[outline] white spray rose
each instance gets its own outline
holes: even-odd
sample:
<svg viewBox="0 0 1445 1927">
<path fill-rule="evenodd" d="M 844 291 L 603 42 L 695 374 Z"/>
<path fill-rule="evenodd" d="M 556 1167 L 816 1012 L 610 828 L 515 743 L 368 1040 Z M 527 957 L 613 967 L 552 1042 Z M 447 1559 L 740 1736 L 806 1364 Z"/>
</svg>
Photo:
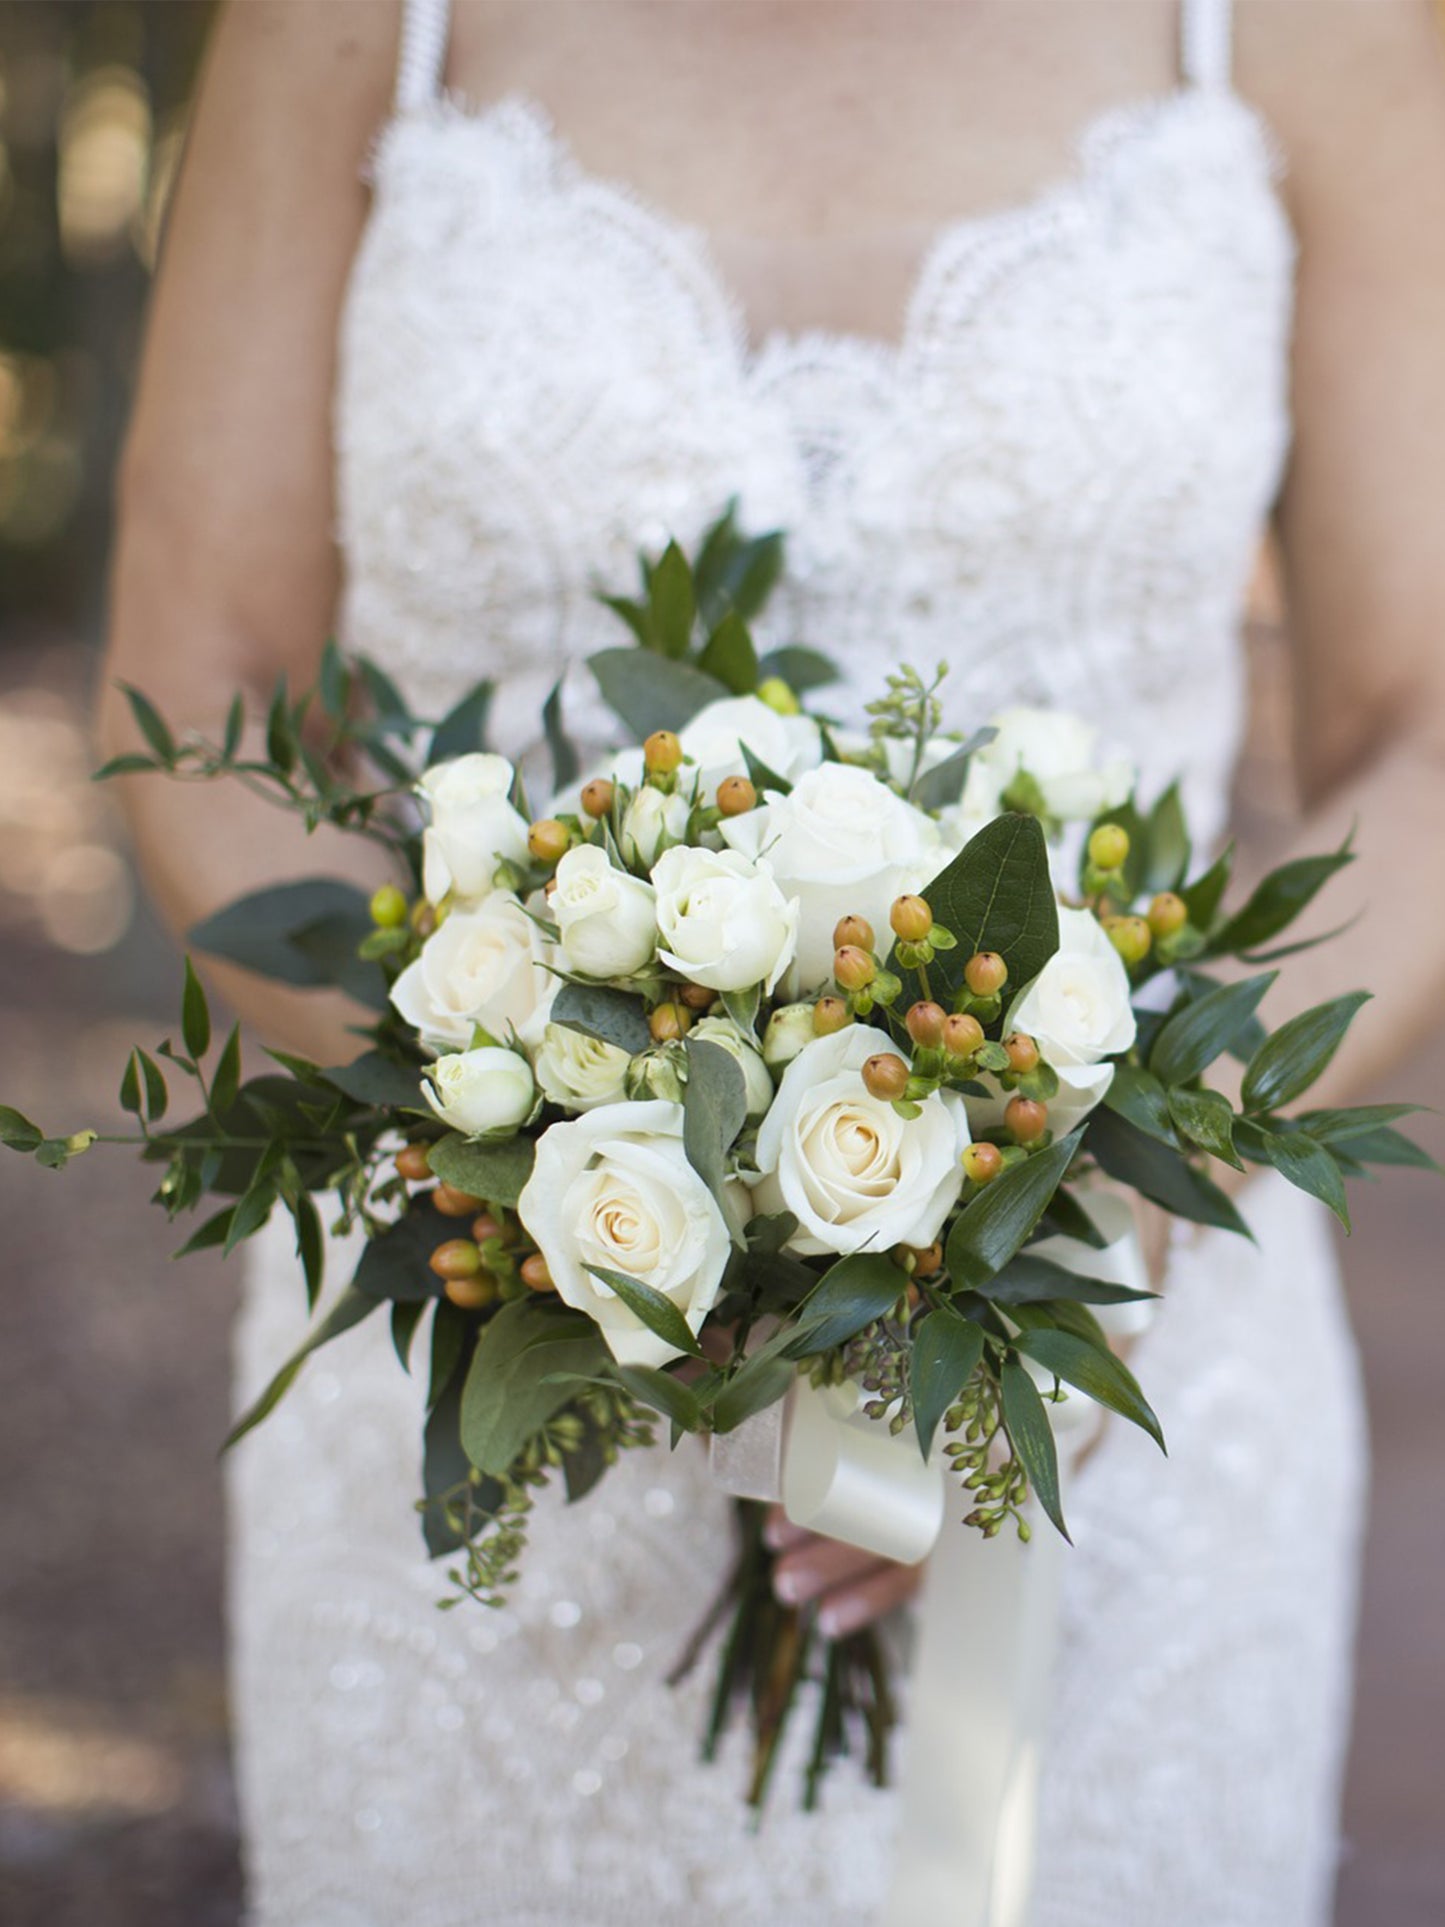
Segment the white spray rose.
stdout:
<svg viewBox="0 0 1445 1927">
<path fill-rule="evenodd" d="M 1134 786 L 1135 770 L 1121 758 L 1098 766 L 1099 730 L 1083 718 L 1065 711 L 1020 706 L 1005 710 L 991 720 L 998 735 L 971 758 L 967 783 L 959 809 L 961 818 L 981 824 L 1001 812 L 1005 792 L 1022 771 L 1038 785 L 1047 814 L 1063 822 L 1091 818 L 1125 801 Z"/>
<path fill-rule="evenodd" d="M 474 909 L 453 911 L 424 943 L 420 956 L 403 971 L 392 988 L 390 999 L 404 1020 L 416 1028 L 429 1049 L 437 1050 L 469 1046 L 476 1024 L 498 1037 L 523 1028 L 553 993 L 553 980 L 541 963 L 542 947 L 538 931 L 515 896 L 496 891 Z"/>
<path fill-rule="evenodd" d="M 652 870 L 661 960 L 694 983 L 716 990 L 743 990 L 760 983 L 768 993 L 794 955 L 798 939 L 799 905 L 779 888 L 768 861 L 754 862 L 730 849 L 721 853 L 680 845 L 664 852 Z"/>
<path fill-rule="evenodd" d="M 624 1095 L 624 1080 L 631 1058 L 626 1050 L 562 1024 L 546 1023 L 534 1062 L 537 1081 L 546 1098 L 565 1109 L 582 1114 L 603 1104 L 620 1102 Z"/>
<path fill-rule="evenodd" d="M 649 870 L 664 847 L 682 842 L 686 834 L 692 804 L 688 795 L 678 792 L 667 795 L 649 784 L 636 791 L 623 816 L 619 841 L 624 860 Z"/>
<path fill-rule="evenodd" d="M 567 965 L 578 974 L 594 978 L 624 978 L 641 969 L 653 958 L 657 935 L 653 886 L 613 866 L 605 850 L 596 845 L 580 845 L 568 851 L 557 864 L 555 889 L 548 902 L 560 934 L 559 946 Z"/>
<path fill-rule="evenodd" d="M 451 1128 L 469 1137 L 514 1130 L 528 1119 L 535 1102 L 534 1078 L 525 1058 L 510 1049 L 487 1046 L 439 1058 L 423 1081 L 423 1091 L 431 1107 Z"/>
<path fill-rule="evenodd" d="M 1126 969 L 1098 920 L 1088 910 L 1059 909 L 1060 947 L 1010 1009 L 1007 1027 L 1033 1035 L 1045 1059 L 1061 1072 L 1066 1067 L 1087 1067 L 1130 1048 L 1137 1030 Z"/>
<path fill-rule="evenodd" d="M 930 817 L 905 802 L 867 770 L 840 764 L 826 764 L 802 776 L 787 796 L 771 795 L 762 806 L 719 825 L 726 844 L 754 860 L 765 856 L 784 895 L 799 900 L 801 916 L 796 959 L 785 979 L 790 989 L 814 989 L 831 977 L 834 925 L 847 913 L 867 918 L 882 944 L 887 942 L 889 906 L 898 894 L 920 890 L 946 864 L 947 852 Z"/>
<path fill-rule="evenodd" d="M 521 1220 L 536 1242 L 564 1302 L 593 1316 L 615 1358 L 622 1364 L 662 1365 L 678 1353 L 639 1320 L 610 1288 L 586 1270 L 589 1264 L 623 1273 L 653 1287 L 673 1303 L 695 1335 L 715 1301 L 730 1249 L 729 1230 L 717 1203 L 688 1161 L 683 1146 L 683 1112 L 680 1104 L 653 1101 L 604 1106 L 575 1121 L 554 1125 L 539 1139 L 535 1166 L 517 1204 Z"/>
<path fill-rule="evenodd" d="M 779 1075 L 816 1035 L 814 1024 L 814 1006 L 812 1002 L 797 1002 L 776 1008 L 769 1017 L 762 1044 L 764 1060 L 770 1071 Z"/>
<path fill-rule="evenodd" d="M 807 1045 L 788 1068 L 758 1134 L 756 1156 L 762 1179 L 754 1188 L 754 1203 L 761 1212 L 791 1211 L 800 1221 L 790 1247 L 805 1255 L 887 1249 L 898 1242 L 926 1247 L 938 1234 L 963 1184 L 960 1154 L 970 1138 L 969 1119 L 961 1096 L 943 1091 L 923 1099 L 918 1118 L 906 1121 L 891 1105 L 868 1094 L 860 1069 L 868 1057 L 891 1048 L 885 1033 L 858 1023 Z"/>
<path fill-rule="evenodd" d="M 703 800 L 712 802 L 719 784 L 729 776 L 749 774 L 741 745 L 776 775 L 789 782 L 821 762 L 822 744 L 818 724 L 808 716 L 782 716 L 753 694 L 715 701 L 697 712 L 679 733 L 684 754 L 697 766 L 697 785 Z"/>
<path fill-rule="evenodd" d="M 774 1089 L 772 1079 L 755 1037 L 726 1016 L 705 1016 L 696 1023 L 689 1034 L 690 1038 L 715 1044 L 724 1049 L 737 1061 L 743 1073 L 748 1119 L 759 1119 L 773 1101 Z"/>
<path fill-rule="evenodd" d="M 501 755 L 475 752 L 434 766 L 425 772 L 417 787 L 429 806 L 430 822 L 423 835 L 423 885 L 429 900 L 439 903 L 451 890 L 464 901 L 477 901 L 492 892 L 499 858 L 521 864 L 527 857 L 527 823 L 508 800 L 514 777 L 513 766 Z"/>
</svg>

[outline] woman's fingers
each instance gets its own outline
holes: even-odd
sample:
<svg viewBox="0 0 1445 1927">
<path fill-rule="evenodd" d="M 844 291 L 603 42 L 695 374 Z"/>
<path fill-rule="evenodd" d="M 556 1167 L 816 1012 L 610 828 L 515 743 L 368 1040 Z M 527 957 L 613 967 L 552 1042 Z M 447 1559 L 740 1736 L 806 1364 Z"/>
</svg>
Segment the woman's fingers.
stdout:
<svg viewBox="0 0 1445 1927">
<path fill-rule="evenodd" d="M 857 1630 L 912 1598 L 920 1583 L 923 1567 L 901 1565 L 878 1557 L 858 1547 L 817 1535 L 788 1521 L 781 1508 L 772 1509 L 764 1531 L 767 1541 L 779 1555 L 774 1565 L 773 1584 L 776 1595 L 785 1605 L 817 1605 L 819 1629 L 828 1637 L 839 1637 Z"/>
<path fill-rule="evenodd" d="M 834 1588 L 857 1579 L 877 1569 L 882 1562 L 873 1554 L 851 1545 L 809 1534 L 804 1541 L 780 1554 L 774 1567 L 773 1586 L 776 1596 L 785 1604 L 796 1605 L 812 1603 Z"/>
<path fill-rule="evenodd" d="M 862 1628 L 911 1599 L 921 1584 L 923 1567 L 886 1562 L 870 1572 L 825 1594 L 818 1612 L 818 1627 L 827 1638 L 839 1638 Z"/>
<path fill-rule="evenodd" d="M 764 1541 L 768 1548 L 776 1552 L 781 1552 L 817 1536 L 790 1520 L 781 1505 L 773 1505 L 769 1509 L 763 1532 Z"/>
</svg>

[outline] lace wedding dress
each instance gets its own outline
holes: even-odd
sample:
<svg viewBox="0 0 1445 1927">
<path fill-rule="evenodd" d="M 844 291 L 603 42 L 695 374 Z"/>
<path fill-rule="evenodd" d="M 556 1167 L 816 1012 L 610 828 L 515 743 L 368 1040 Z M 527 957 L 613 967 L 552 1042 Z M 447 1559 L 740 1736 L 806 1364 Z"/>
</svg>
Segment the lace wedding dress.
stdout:
<svg viewBox="0 0 1445 1927">
<path fill-rule="evenodd" d="M 752 343 L 699 235 L 578 166 L 541 111 L 515 96 L 474 114 L 439 97 L 447 0 L 411 0 L 396 111 L 374 151 L 374 205 L 349 292 L 336 414 L 348 641 L 377 656 L 433 714 L 480 673 L 498 678 L 493 743 L 516 755 L 535 747 L 541 701 L 564 665 L 619 637 L 592 590 L 629 582 L 637 545 L 694 537 L 735 492 L 748 528 L 785 527 L 790 560 L 769 629 L 825 649 L 871 692 L 883 660 L 950 661 L 950 721 L 970 728 L 1009 700 L 1052 701 L 1097 717 L 1159 784 L 1182 765 L 1195 823 L 1217 830 L 1241 723 L 1240 609 L 1255 543 L 1285 457 L 1293 250 L 1271 137 L 1228 84 L 1228 19 L 1220 0 L 1184 0 L 1182 86 L 1089 127 L 1072 177 L 1021 209 L 950 226 L 927 256 L 897 345 L 818 333 Z M 446 1580 L 424 1557 L 414 1512 L 422 1390 L 370 1325 L 318 1356 L 279 1411 L 230 1460 L 235 1717 L 253 1913 L 257 1927 L 632 1927 L 632 1922 L 875 1923 L 887 1890 L 898 1799 L 836 1769 L 818 1816 L 796 1815 L 786 1768 L 764 1830 L 750 1837 L 737 1800 L 741 1756 L 707 1769 L 694 1756 L 707 1679 L 663 1684 L 730 1556 L 728 1508 L 692 1447 L 635 1455 L 570 1515 L 542 1503 L 524 1578 L 507 1609 L 436 1611 Z M 1043 1788 L 1035 1927 L 1321 1927 L 1332 1885 L 1364 1458 L 1355 1365 L 1321 1213 L 1300 1195 L 1265 1179 L 1246 1200 L 1258 1245 L 1209 1233 L 1176 1243 L 1165 1305 L 1137 1360 L 1171 1445 L 1167 1463 L 1132 1428 L 1116 1425 L 1065 1495 L 1074 1533 Z M 239 1337 L 240 1394 L 248 1398 L 298 1337 L 305 1300 L 284 1235 L 257 1246 Z M 581 734 L 606 734 L 581 675 L 568 690 Z"/>
</svg>

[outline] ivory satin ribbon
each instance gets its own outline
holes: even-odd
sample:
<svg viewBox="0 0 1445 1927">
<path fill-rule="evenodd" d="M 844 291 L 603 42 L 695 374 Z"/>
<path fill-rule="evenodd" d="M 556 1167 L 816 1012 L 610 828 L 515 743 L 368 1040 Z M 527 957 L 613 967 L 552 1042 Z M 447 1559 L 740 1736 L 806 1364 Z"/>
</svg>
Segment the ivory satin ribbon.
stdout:
<svg viewBox="0 0 1445 1927">
<path fill-rule="evenodd" d="M 931 1560 L 920 1599 L 905 1741 L 894 1883 L 882 1927 L 1028 1927 L 1032 1895 L 1039 1778 L 1056 1654 L 1065 1548 L 1050 1525 L 1032 1513 L 1033 1535 L 1026 1546 L 1008 1529 L 992 1540 L 944 1515 L 961 1495 L 946 1486 L 940 1451 L 924 1464 L 911 1423 L 897 1435 L 862 1412 L 863 1396 L 854 1384 L 817 1390 L 799 1378 L 788 1397 L 710 1443 L 711 1470 L 719 1485 L 737 1496 L 782 1504 L 792 1522 L 907 1564 Z M 1100 1251 L 1068 1238 L 1050 1238 L 1029 1249 L 1074 1272 L 1144 1290 L 1148 1282 L 1131 1209 L 1116 1192 L 1091 1192 L 1087 1207 L 1108 1244 Z M 1114 1334 L 1139 1330 L 1153 1307 L 1102 1307 L 1102 1322 Z M 1059 1411 L 1083 1420 L 1097 1409 L 1077 1393 Z"/>
</svg>

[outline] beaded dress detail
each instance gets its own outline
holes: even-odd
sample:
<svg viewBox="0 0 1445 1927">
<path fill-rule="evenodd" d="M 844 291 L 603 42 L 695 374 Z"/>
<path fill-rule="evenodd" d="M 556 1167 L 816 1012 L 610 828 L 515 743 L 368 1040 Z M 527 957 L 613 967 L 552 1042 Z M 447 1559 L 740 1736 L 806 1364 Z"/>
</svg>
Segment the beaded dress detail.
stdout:
<svg viewBox="0 0 1445 1927">
<path fill-rule="evenodd" d="M 1070 178 L 1018 209 L 949 226 L 926 255 L 897 345 L 814 331 L 754 343 L 699 234 L 580 168 L 539 108 L 517 95 L 468 113 L 439 96 L 446 0 L 410 0 L 397 105 L 372 157 L 374 203 L 345 308 L 336 423 L 346 642 L 378 658 L 427 714 L 482 674 L 497 678 L 493 745 L 518 758 L 536 750 L 542 700 L 562 672 L 573 733 L 598 744 L 611 733 L 579 660 L 620 635 L 593 592 L 630 583 L 638 545 L 694 539 L 734 494 L 745 526 L 789 531 L 788 565 L 764 632 L 826 650 L 864 700 L 889 660 L 949 661 L 948 721 L 969 728 L 1009 701 L 1048 701 L 1095 717 L 1159 786 L 1182 766 L 1193 822 L 1220 830 L 1242 714 L 1241 609 L 1256 543 L 1286 458 L 1294 240 L 1274 184 L 1281 160 L 1267 129 L 1230 88 L 1225 0 L 1183 0 L 1184 86 L 1091 124 Z M 571 1513 L 544 1498 L 522 1580 L 505 1609 L 436 1611 L 446 1578 L 425 1559 L 415 1514 L 423 1385 L 402 1373 L 380 1324 L 330 1346 L 230 1461 L 236 1740 L 254 1927 L 608 1927 L 658 1922 L 857 1927 L 880 1919 L 898 1803 L 841 1764 L 815 1816 L 795 1814 L 787 1759 L 759 1835 L 741 1817 L 742 1754 L 697 1763 L 708 1668 L 675 1691 L 663 1683 L 731 1557 L 728 1509 L 694 1444 L 631 1455 Z M 1364 1458 L 1356 1369 L 1327 1235 L 1311 1202 L 1267 1179 L 1245 1201 L 1259 1244 L 1206 1233 L 1176 1243 L 1165 1304 L 1136 1361 L 1171 1445 L 1167 1462 L 1131 1428 L 1116 1425 L 1065 1494 L 1075 1539 L 1042 1795 L 1038 1927 L 1325 1927 L 1333 1879 Z M 275 1226 L 254 1247 L 238 1344 L 239 1397 L 251 1396 L 304 1328 L 304 1296 L 287 1240 Z"/>
</svg>

